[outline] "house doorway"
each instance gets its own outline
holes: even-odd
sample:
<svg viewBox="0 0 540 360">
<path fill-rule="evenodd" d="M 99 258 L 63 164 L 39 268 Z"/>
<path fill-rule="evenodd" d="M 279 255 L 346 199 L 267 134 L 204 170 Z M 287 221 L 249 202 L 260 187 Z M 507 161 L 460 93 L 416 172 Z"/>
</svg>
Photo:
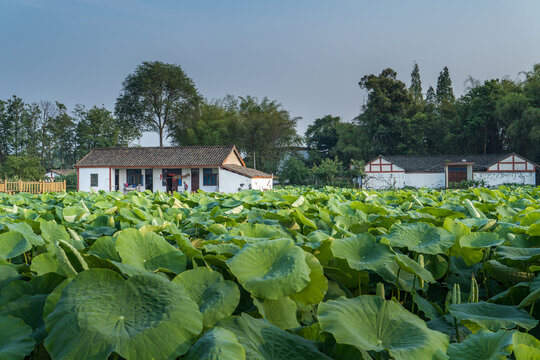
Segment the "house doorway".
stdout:
<svg viewBox="0 0 540 360">
<path fill-rule="evenodd" d="M 119 191 L 120 187 L 119 189 L 119 169 L 115 169 L 115 191 Z"/>
<path fill-rule="evenodd" d="M 199 169 L 197 168 L 192 168 L 191 171 L 191 191 L 194 192 L 198 191 L 199 187 Z"/>
<path fill-rule="evenodd" d="M 153 169 L 146 169 L 145 172 L 145 189 L 153 192 Z"/>
<path fill-rule="evenodd" d="M 465 166 L 448 166 L 448 183 L 454 182 L 455 183 L 459 183 L 467 180 L 467 167 Z"/>
</svg>

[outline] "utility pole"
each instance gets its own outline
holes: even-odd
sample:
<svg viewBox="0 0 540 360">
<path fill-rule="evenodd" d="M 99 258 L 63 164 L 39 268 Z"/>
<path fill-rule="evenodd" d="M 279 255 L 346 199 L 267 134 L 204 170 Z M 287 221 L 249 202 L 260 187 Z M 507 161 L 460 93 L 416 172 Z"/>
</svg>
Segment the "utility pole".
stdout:
<svg viewBox="0 0 540 360">
<path fill-rule="evenodd" d="M 256 163 L 255 150 L 253 153 L 253 166 L 256 171 Z"/>
</svg>

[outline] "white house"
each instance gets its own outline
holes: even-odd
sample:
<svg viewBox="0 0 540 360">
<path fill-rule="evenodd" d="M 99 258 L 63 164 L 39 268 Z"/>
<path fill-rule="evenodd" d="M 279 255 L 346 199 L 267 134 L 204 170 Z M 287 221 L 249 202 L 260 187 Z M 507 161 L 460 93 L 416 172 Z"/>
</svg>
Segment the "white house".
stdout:
<svg viewBox="0 0 540 360">
<path fill-rule="evenodd" d="M 77 172 L 77 189 L 83 191 L 99 190 L 112 191 L 116 190 L 124 192 L 135 190 L 144 190 L 169 192 L 174 191 L 196 191 L 200 189 L 210 192 L 235 192 L 245 189 L 254 189 L 265 190 L 272 189 L 272 183 L 273 175 L 246 167 L 240 154 L 234 145 L 227 146 L 189 146 L 167 147 L 141 147 L 95 148 L 75 165 Z"/>
<path fill-rule="evenodd" d="M 75 169 L 50 169 L 45 175 L 46 182 L 47 181 L 53 181 L 59 177 L 62 176 L 67 176 L 75 172 Z"/>
<path fill-rule="evenodd" d="M 464 180 L 483 180 L 487 186 L 496 186 L 506 183 L 517 183 L 527 185 L 538 185 L 538 165 L 515 153 L 500 155 L 496 154 L 476 155 L 453 155 L 417 156 L 413 155 L 379 156 L 369 162 L 365 166 L 365 175 L 363 179 L 363 186 L 370 189 L 400 188 L 405 186 L 439 188 L 447 188 L 450 182 L 460 182 Z"/>
</svg>

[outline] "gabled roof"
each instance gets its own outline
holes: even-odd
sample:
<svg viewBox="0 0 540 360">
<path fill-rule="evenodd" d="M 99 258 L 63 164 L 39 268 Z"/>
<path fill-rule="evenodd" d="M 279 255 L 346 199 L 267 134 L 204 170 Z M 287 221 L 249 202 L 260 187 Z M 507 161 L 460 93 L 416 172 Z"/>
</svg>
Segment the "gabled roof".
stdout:
<svg viewBox="0 0 540 360">
<path fill-rule="evenodd" d="M 230 154 L 234 153 L 242 164 L 243 161 L 238 151 L 234 145 L 226 145 L 224 146 L 186 146 L 164 147 L 129 147 L 107 148 L 95 148 L 76 164 L 75 167 L 178 167 L 201 166 L 222 166 Z"/>
<path fill-rule="evenodd" d="M 59 175 L 66 176 L 70 174 L 75 172 L 75 169 L 52 169 L 48 171 L 54 173 L 55 173 Z"/>
<path fill-rule="evenodd" d="M 470 162 L 474 162 L 473 169 L 475 171 L 485 171 L 490 166 L 507 157 L 512 155 L 512 153 L 507 154 L 497 154 L 463 155 L 403 155 L 383 156 L 381 157 L 402 168 L 408 172 L 443 172 L 445 163 L 453 163 Z"/>
<path fill-rule="evenodd" d="M 226 164 L 221 167 L 232 172 L 251 178 L 270 178 L 274 177 L 272 175 L 255 169 L 244 167 L 239 165 L 231 164 Z"/>
</svg>

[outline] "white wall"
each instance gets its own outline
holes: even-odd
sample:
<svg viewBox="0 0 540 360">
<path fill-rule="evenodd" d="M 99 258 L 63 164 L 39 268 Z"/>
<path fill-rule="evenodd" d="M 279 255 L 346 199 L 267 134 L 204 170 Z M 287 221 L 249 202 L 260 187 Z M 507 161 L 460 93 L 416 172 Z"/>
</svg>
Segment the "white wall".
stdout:
<svg viewBox="0 0 540 360">
<path fill-rule="evenodd" d="M 363 187 L 370 189 L 400 188 L 407 186 L 434 188 L 440 188 L 445 187 L 445 172 L 435 173 L 409 173 L 395 172 L 393 173 L 368 173 L 363 178 Z"/>
<path fill-rule="evenodd" d="M 405 173 L 405 179 L 406 185 L 417 187 L 438 188 L 445 188 L 445 175 L 444 171 L 439 173 Z"/>
<path fill-rule="evenodd" d="M 80 191 L 89 191 L 93 190 L 95 191 L 102 190 L 109 191 L 109 185 L 113 186 L 113 182 L 110 183 L 109 181 L 110 168 L 79 168 L 79 177 L 78 182 Z M 91 174 L 98 174 L 98 187 L 90 187 L 91 181 Z M 111 174 L 114 176 L 114 173 Z M 111 180 L 114 181 L 114 178 Z"/>
<path fill-rule="evenodd" d="M 474 180 L 483 180 L 486 182 L 486 186 L 498 186 L 505 183 L 517 183 L 529 185 L 535 185 L 536 181 L 535 172 L 474 172 Z"/>
<path fill-rule="evenodd" d="M 273 187 L 273 179 L 271 178 L 252 178 L 251 181 L 251 185 L 252 189 L 261 190 L 271 190 Z"/>
<path fill-rule="evenodd" d="M 165 192 L 167 187 L 162 185 L 162 179 L 160 175 L 162 175 L 162 168 L 154 168 L 153 171 L 153 192 L 160 191 Z"/>
<path fill-rule="evenodd" d="M 379 189 L 396 188 L 400 188 L 404 186 L 404 173 L 398 172 L 400 173 L 367 173 L 363 178 L 363 182 L 362 186 L 367 189 Z"/>
<path fill-rule="evenodd" d="M 249 189 L 252 179 L 232 172 L 225 169 L 219 168 L 219 192 L 231 193 L 238 192 L 239 189 L 244 190 Z M 240 185 L 243 184 L 243 186 Z"/>
</svg>

